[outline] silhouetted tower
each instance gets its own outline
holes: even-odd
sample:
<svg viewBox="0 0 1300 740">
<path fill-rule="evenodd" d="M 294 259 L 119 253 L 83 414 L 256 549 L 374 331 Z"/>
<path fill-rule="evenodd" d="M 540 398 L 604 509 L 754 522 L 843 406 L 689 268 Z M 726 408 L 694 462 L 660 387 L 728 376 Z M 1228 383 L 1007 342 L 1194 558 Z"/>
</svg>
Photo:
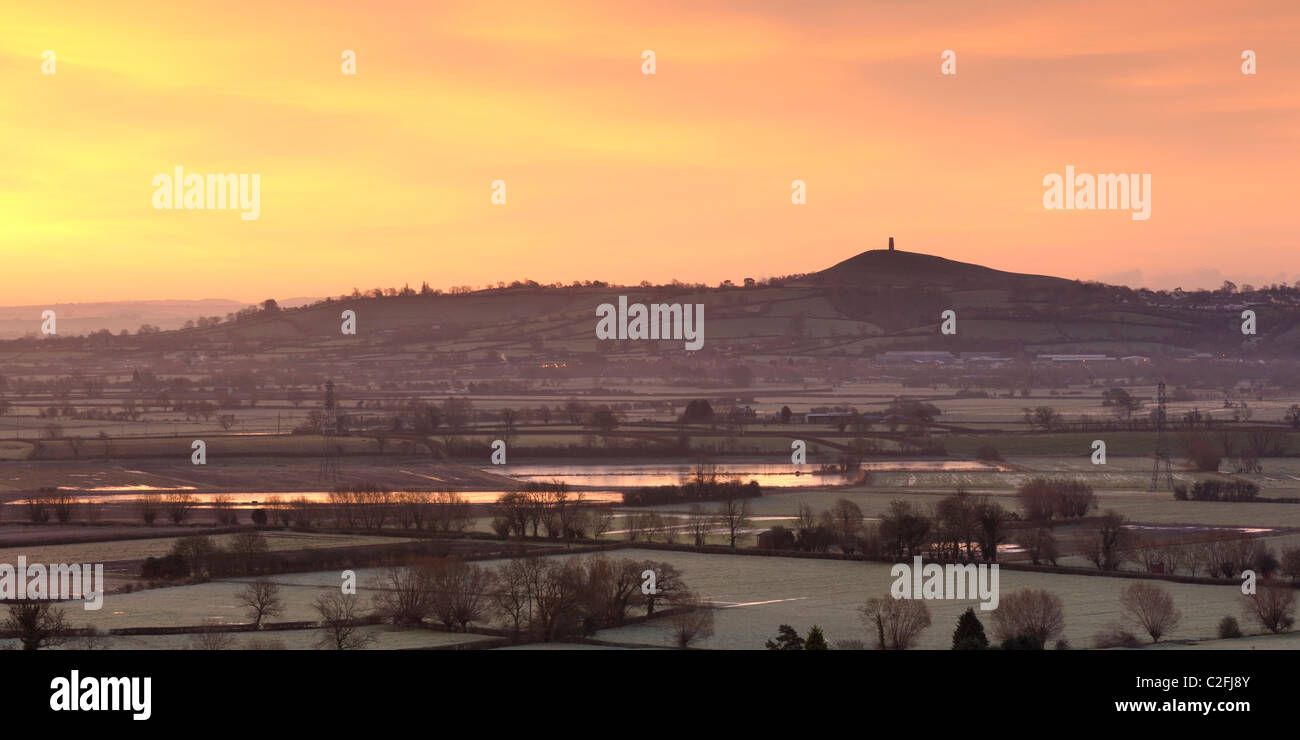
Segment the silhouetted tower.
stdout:
<svg viewBox="0 0 1300 740">
<path fill-rule="evenodd" d="M 888 250 L 890 251 L 894 251 L 894 239 L 891 235 L 889 238 Z"/>
<path fill-rule="evenodd" d="M 339 476 L 339 469 L 337 447 L 335 439 L 338 429 L 337 410 L 334 392 L 334 384 L 332 380 L 327 380 L 325 387 L 326 394 L 322 424 L 323 448 L 319 479 L 324 480 L 337 480 Z"/>
<path fill-rule="evenodd" d="M 1171 492 L 1174 487 L 1166 433 L 1167 405 L 1166 384 L 1162 381 L 1158 385 L 1157 407 L 1155 421 L 1157 437 L 1152 476 L 1150 487 L 1151 492 L 1158 490 L 1162 464 L 1167 484 Z"/>
</svg>

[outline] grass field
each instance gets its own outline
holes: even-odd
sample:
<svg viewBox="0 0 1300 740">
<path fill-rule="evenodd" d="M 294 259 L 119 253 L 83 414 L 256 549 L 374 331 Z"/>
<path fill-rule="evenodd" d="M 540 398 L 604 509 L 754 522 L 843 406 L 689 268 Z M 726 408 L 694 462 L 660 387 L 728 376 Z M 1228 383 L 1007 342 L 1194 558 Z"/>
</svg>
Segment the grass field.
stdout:
<svg viewBox="0 0 1300 740">
<path fill-rule="evenodd" d="M 25 556 L 28 563 L 68 563 L 107 562 L 123 560 L 134 560 L 167 555 L 180 537 L 161 537 L 159 538 L 123 540 L 105 542 L 6 548 L 0 549 L 0 563 L 15 563 L 18 556 Z M 280 531 L 264 531 L 264 535 L 269 549 L 274 551 L 398 543 L 412 540 L 404 538 Z M 235 535 L 220 534 L 209 536 L 215 544 L 224 545 Z"/>
<path fill-rule="evenodd" d="M 821 625 L 830 640 L 869 639 L 856 610 L 868 597 L 886 594 L 892 581 L 888 564 L 736 555 L 713 555 L 628 548 L 611 553 L 611 557 L 668 561 L 682 571 L 684 582 L 715 606 L 716 634 L 701 645 L 705 648 L 758 649 L 780 624 L 792 624 L 803 634 L 813 624 Z M 247 618 L 234 596 L 247 578 L 107 595 L 101 611 L 84 611 L 74 604 L 68 607 L 68 622 L 74 626 L 92 625 L 101 628 L 245 623 Z M 1092 635 L 1120 617 L 1118 594 L 1131 579 L 1003 571 L 1000 575 L 1003 596 L 1021 587 L 1044 588 L 1063 598 L 1066 617 L 1065 638 L 1075 647 L 1092 647 Z M 1236 587 L 1163 583 L 1184 613 L 1184 621 L 1169 639 L 1213 639 L 1218 620 L 1225 615 L 1239 616 L 1239 593 Z M 313 600 L 342 582 L 337 570 L 272 576 L 286 605 L 282 621 L 314 620 Z M 946 650 L 958 615 L 976 601 L 928 601 L 933 625 L 923 633 L 919 648 Z M 653 622 L 600 631 L 598 639 L 668 646 L 665 625 Z M 420 631 L 395 632 L 376 627 L 380 648 L 421 647 L 459 638 Z M 113 638 L 112 648 L 184 649 L 184 637 Z M 282 639 L 289 648 L 306 648 L 315 638 L 307 633 L 277 633 L 261 636 Z M 378 569 L 357 570 L 359 597 L 369 601 Z M 987 613 L 979 612 L 988 629 L 992 625 Z M 586 557 L 558 552 L 554 557 Z M 1247 633 L 1256 629 L 1242 620 Z"/>
<path fill-rule="evenodd" d="M 629 550 L 620 551 L 621 556 L 669 561 L 682 571 L 686 584 L 720 607 L 715 611 L 715 636 L 701 643 L 702 648 L 761 649 L 765 640 L 775 635 L 779 624 L 791 624 L 803 635 L 813 623 L 822 627 L 829 641 L 871 638 L 861 623 L 857 609 L 871 596 L 886 595 L 892 580 L 888 564 Z M 1120 617 L 1119 590 L 1133 582 L 1127 579 L 1002 571 L 1000 575 L 1002 595 L 1023 587 L 1047 589 L 1063 599 L 1066 619 L 1065 638 L 1076 648 L 1092 647 L 1092 635 Z M 1184 623 L 1169 637 L 1187 639 L 1214 637 L 1218 620 L 1227 614 L 1239 617 L 1239 591 L 1233 586 L 1211 586 L 1163 583 L 1184 613 Z M 988 631 L 992 623 L 988 613 L 980 612 L 976 601 L 928 601 L 933 626 L 923 632 L 918 648 L 949 650 L 958 615 L 973 605 Z M 663 625 L 650 623 L 600 631 L 599 639 L 669 645 Z M 1243 621 L 1243 631 L 1258 630 Z"/>
<path fill-rule="evenodd" d="M 1098 511 L 1113 509 L 1135 522 L 1224 526 L 1300 528 L 1300 504 L 1176 501 L 1168 491 L 1154 492 L 1138 491 L 1097 491 Z M 848 491 L 771 493 L 750 502 L 755 515 L 795 515 L 800 503 L 807 503 L 816 510 L 828 509 L 841 497 L 857 503 L 867 518 L 878 518 L 895 499 L 911 502 L 926 510 L 952 491 L 918 492 L 903 489 L 857 489 Z M 1019 510 L 1012 489 L 986 492 L 998 498 L 1006 510 Z"/>
<path fill-rule="evenodd" d="M 365 649 L 387 650 L 420 649 L 491 641 L 497 638 L 482 635 L 444 632 L 428 629 L 401 629 L 386 625 L 360 627 L 360 632 L 373 638 Z M 253 633 L 228 633 L 232 643 L 232 649 L 246 649 L 255 641 L 263 643 L 277 643 L 289 650 L 314 650 L 325 631 L 314 629 L 301 630 L 278 630 Z M 191 633 L 166 635 L 139 635 L 105 636 L 97 646 L 98 649 L 119 650 L 194 650 Z M 74 640 L 58 647 L 74 650 L 83 648 L 84 642 Z M 0 650 L 7 643 L 14 645 L 15 640 L 0 640 Z"/>
</svg>

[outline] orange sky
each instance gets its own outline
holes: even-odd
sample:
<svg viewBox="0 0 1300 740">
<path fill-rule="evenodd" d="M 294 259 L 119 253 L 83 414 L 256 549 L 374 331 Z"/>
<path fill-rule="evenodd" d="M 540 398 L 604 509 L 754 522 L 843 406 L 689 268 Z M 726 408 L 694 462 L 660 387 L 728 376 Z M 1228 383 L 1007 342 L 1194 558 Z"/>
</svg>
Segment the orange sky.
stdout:
<svg viewBox="0 0 1300 740">
<path fill-rule="evenodd" d="M 1300 7 L 1296 2 L 899 2 L 467 2 L 72 2 L 10 4 L 0 29 L 0 246 L 4 305 L 148 298 L 286 298 L 427 281 L 439 287 L 507 280 L 715 281 L 813 271 L 896 237 L 899 247 L 1017 271 L 1171 284 L 1300 279 L 1296 174 L 1300 169 Z M 1152 218 L 1135 222 L 1127 212 L 1046 211 L 1042 178 L 1068 165 L 1082 172 L 1150 173 Z M 246 222 L 234 211 L 154 210 L 152 178 L 178 165 L 193 173 L 260 173 L 261 218 Z M 939 74 L 943 49 L 957 52 L 957 75 Z M 1257 52 L 1258 75 L 1241 74 L 1241 50 Z M 805 180 L 809 204 L 792 206 L 790 183 Z M 357 75 L 340 74 L 342 50 L 357 52 Z M 504 179 L 508 203 L 492 206 L 490 184 Z M 657 54 L 657 75 L 640 73 L 644 48 Z M 41 52 L 55 51 L 57 74 L 41 74 Z"/>
</svg>

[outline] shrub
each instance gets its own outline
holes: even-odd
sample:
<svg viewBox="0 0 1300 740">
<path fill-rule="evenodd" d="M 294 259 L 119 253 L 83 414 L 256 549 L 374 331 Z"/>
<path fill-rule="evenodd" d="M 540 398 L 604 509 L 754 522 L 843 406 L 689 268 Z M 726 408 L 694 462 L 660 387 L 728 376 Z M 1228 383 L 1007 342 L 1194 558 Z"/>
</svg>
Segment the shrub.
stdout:
<svg viewBox="0 0 1300 740">
<path fill-rule="evenodd" d="M 1221 639 L 1231 639 L 1240 638 L 1242 635 L 1237 619 L 1231 616 L 1226 616 L 1218 623 L 1218 637 Z"/>
<path fill-rule="evenodd" d="M 1281 572 L 1290 577 L 1293 584 L 1300 584 L 1300 546 L 1283 549 L 1280 561 Z"/>
<path fill-rule="evenodd" d="M 148 579 L 177 579 L 187 577 L 190 573 L 189 566 L 185 558 L 181 554 L 174 553 L 161 557 L 147 557 L 142 565 L 140 577 Z"/>
<path fill-rule="evenodd" d="M 1081 481 L 1069 479 L 1036 477 L 1025 482 L 1017 489 L 1017 497 L 1024 510 L 1024 518 L 1030 521 L 1046 522 L 1056 518 L 1066 519 L 1086 516 L 1096 505 L 1093 489 Z"/>
<path fill-rule="evenodd" d="M 1256 550 L 1252 564 L 1253 568 L 1259 575 L 1265 579 L 1271 578 L 1280 568 L 1280 564 L 1274 553 L 1265 546 L 1261 544 L 1258 550 Z"/>
<path fill-rule="evenodd" d="M 1138 648 L 1141 644 L 1138 638 L 1130 632 L 1115 624 L 1110 624 L 1104 629 L 1094 635 L 1094 643 L 1096 648 L 1103 649 L 1120 647 L 1127 648 Z"/>
<path fill-rule="evenodd" d="M 796 549 L 796 537 L 795 532 L 780 525 L 774 525 L 769 530 L 759 533 L 757 546 L 761 549 L 792 550 Z"/>
<path fill-rule="evenodd" d="M 1186 446 L 1187 456 L 1199 472 L 1218 472 L 1221 461 L 1221 457 L 1215 444 L 1207 435 L 1199 435 L 1187 441 Z"/>
<path fill-rule="evenodd" d="M 1198 501 L 1227 501 L 1238 502 L 1255 500 L 1259 492 L 1259 486 L 1249 481 L 1208 479 L 1195 482 L 1190 491 L 1190 499 Z"/>
<path fill-rule="evenodd" d="M 1242 596 L 1242 607 L 1244 615 L 1257 619 L 1261 626 L 1276 634 L 1288 631 L 1295 623 L 1296 591 L 1287 584 L 1266 582 L 1259 585 L 1256 593 Z"/>
<path fill-rule="evenodd" d="M 1181 613 L 1175 606 L 1172 596 L 1164 589 L 1152 583 L 1136 582 L 1124 588 L 1121 592 L 1120 602 L 1126 619 L 1140 627 L 1151 636 L 1153 643 L 1159 641 L 1160 637 L 1175 629 L 1181 620 Z"/>
<path fill-rule="evenodd" d="M 1036 642 L 1036 649 L 1042 649 L 1048 641 L 1061 635 L 1065 625 L 1062 600 L 1048 591 L 1023 588 L 1003 597 L 998 609 L 993 611 L 992 619 L 994 636 L 1003 642 L 1016 641 L 1027 635 L 1031 636 Z"/>
<path fill-rule="evenodd" d="M 906 650 L 914 644 L 922 631 L 930 626 L 931 622 L 928 608 L 923 601 L 912 599 L 896 599 L 891 596 L 870 599 L 860 610 L 863 622 L 869 633 L 876 637 L 877 649 L 898 650 Z"/>
<path fill-rule="evenodd" d="M 1044 650 L 1044 645 L 1035 635 L 1028 633 L 1022 633 L 1012 637 L 1010 637 L 1003 641 L 1000 646 L 1002 650 Z"/>
</svg>

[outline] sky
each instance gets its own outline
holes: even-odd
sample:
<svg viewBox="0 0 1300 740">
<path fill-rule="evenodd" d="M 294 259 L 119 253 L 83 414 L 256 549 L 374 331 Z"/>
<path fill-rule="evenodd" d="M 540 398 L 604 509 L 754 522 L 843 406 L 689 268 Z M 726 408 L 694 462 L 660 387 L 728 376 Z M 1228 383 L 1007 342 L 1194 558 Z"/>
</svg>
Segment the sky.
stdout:
<svg viewBox="0 0 1300 740">
<path fill-rule="evenodd" d="M 504 281 L 710 282 L 812 272 L 896 238 L 896 247 L 1016 271 L 1170 287 L 1300 280 L 1300 212 L 1295 203 L 1300 141 L 1300 7 L 1292 0 L 1252 2 L 871 1 L 445 2 L 67 2 L 9 4 L 0 19 L 0 302 L 6 305 L 113 300 L 226 298 L 245 301 L 349 293 L 355 287 L 484 285 Z M 1150 218 L 1136 221 L 1127 210 L 1048 210 L 1043 178 L 1070 165 L 1079 173 L 1150 174 Z M 155 175 L 184 172 L 258 175 L 259 217 L 245 220 L 238 210 L 156 208 Z M 1255 51 L 1256 74 L 1242 74 L 1242 51 Z M 805 183 L 806 203 L 792 204 L 793 181 Z M 355 52 L 355 74 L 343 74 L 343 51 Z M 943 74 L 944 51 L 955 54 L 956 74 Z M 645 50 L 654 51 L 654 74 L 643 73 Z"/>
</svg>

